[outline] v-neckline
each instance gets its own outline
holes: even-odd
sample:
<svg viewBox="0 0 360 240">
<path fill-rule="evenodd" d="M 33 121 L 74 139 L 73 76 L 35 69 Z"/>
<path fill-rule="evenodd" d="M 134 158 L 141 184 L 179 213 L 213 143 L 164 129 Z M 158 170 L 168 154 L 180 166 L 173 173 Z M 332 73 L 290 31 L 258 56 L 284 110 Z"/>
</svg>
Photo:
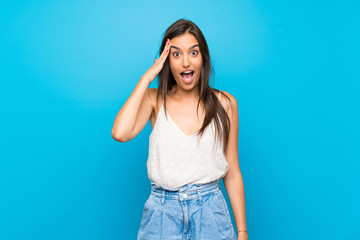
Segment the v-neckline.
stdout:
<svg viewBox="0 0 360 240">
<path fill-rule="evenodd" d="M 193 133 L 189 135 L 186 135 L 180 128 L 172 118 L 170 114 L 169 115 L 168 111 L 165 110 L 164 105 L 163 103 L 161 107 L 162 108 L 165 113 L 166 111 L 167 116 L 169 117 L 170 121 L 180 133 L 186 137 L 191 137 L 195 135 L 195 133 L 196 135 L 198 131 L 196 131 Z"/>
</svg>

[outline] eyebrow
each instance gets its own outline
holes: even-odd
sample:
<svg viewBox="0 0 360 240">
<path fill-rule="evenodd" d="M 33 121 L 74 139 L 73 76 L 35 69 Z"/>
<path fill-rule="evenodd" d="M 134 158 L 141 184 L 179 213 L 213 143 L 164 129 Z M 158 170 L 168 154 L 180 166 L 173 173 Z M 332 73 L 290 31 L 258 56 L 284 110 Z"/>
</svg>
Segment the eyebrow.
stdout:
<svg viewBox="0 0 360 240">
<path fill-rule="evenodd" d="M 174 48 L 178 50 L 180 50 L 180 48 L 175 46 L 171 46 L 170 48 Z M 191 49 L 197 46 L 200 47 L 198 46 L 200 45 L 196 44 L 192 46 L 188 49 Z"/>
</svg>

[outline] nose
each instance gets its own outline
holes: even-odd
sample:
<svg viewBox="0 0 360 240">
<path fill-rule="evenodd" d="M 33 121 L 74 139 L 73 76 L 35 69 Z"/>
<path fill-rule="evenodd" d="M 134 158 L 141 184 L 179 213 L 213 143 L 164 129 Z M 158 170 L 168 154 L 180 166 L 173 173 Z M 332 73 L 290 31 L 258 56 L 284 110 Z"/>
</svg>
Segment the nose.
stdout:
<svg viewBox="0 0 360 240">
<path fill-rule="evenodd" d="M 189 68 L 190 64 L 190 62 L 188 56 L 185 54 L 183 58 L 183 67 L 186 68 L 184 69 Z"/>
</svg>

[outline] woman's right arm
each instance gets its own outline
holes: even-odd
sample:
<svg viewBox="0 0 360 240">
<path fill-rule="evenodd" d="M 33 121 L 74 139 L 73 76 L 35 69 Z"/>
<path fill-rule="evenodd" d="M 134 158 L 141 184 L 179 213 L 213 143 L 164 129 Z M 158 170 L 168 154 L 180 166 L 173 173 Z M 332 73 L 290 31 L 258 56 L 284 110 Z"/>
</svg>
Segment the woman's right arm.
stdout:
<svg viewBox="0 0 360 240">
<path fill-rule="evenodd" d="M 130 96 L 120 110 L 116 116 L 112 130 L 112 137 L 117 141 L 121 142 L 125 142 L 130 140 L 134 138 L 145 126 L 150 117 L 153 110 L 153 105 L 149 97 L 149 93 L 150 89 L 147 88 L 148 86 L 155 78 L 161 70 L 170 50 L 170 42 L 169 40 L 159 58 L 155 62 L 151 68 L 141 77 L 138 83 Z"/>
</svg>

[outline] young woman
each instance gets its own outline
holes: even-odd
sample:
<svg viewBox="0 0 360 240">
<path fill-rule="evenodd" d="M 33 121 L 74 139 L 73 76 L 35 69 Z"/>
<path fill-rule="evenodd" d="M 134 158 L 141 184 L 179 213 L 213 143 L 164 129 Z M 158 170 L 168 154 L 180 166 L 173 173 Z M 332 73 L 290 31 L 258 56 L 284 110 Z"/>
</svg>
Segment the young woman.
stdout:
<svg viewBox="0 0 360 240">
<path fill-rule="evenodd" d="M 134 138 L 145 126 L 149 119 L 153 128 L 149 140 L 149 157 L 147 163 L 148 176 L 151 181 L 151 193 L 144 205 L 143 214 L 137 237 L 138 240 L 168 240 L 172 239 L 219 240 L 248 239 L 246 221 L 244 187 L 238 161 L 238 112 L 236 99 L 228 93 L 209 87 L 209 80 L 213 72 L 207 43 L 200 29 L 191 21 L 180 19 L 174 23 L 166 30 L 160 49 L 161 54 L 154 64 L 140 79 L 134 90 L 117 115 L 112 130 L 112 135 L 115 140 L 125 142 Z M 238 238 L 234 230 L 226 201 L 218 184 L 222 177 L 228 194 L 236 223 Z M 159 89 L 147 87 L 159 75 Z"/>
</svg>

